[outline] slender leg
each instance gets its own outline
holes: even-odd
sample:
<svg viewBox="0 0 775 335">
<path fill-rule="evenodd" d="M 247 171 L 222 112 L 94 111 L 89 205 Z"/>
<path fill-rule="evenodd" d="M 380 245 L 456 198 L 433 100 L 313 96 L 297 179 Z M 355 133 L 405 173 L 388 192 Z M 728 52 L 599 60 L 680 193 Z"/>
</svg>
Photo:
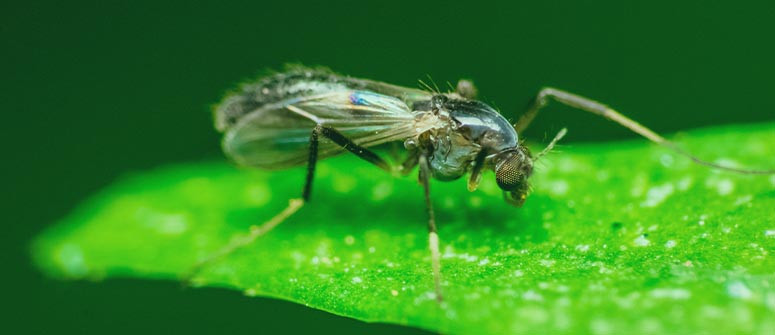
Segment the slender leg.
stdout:
<svg viewBox="0 0 775 335">
<path fill-rule="evenodd" d="M 357 144 L 335 129 L 324 125 L 317 125 L 315 129 L 319 133 L 337 144 L 347 150 L 361 158 L 388 172 L 392 172 L 391 168 L 387 162 L 373 152 Z"/>
<path fill-rule="evenodd" d="M 416 165 L 417 167 L 419 160 L 419 150 L 411 150 L 406 158 L 399 167 L 399 172 L 405 176 L 409 174 Z"/>
<path fill-rule="evenodd" d="M 252 225 L 247 235 L 235 237 L 224 247 L 194 264 L 183 276 L 183 280 L 190 281 L 196 275 L 206 266 L 230 254 L 236 250 L 252 243 L 258 238 L 274 228 L 300 209 L 305 201 L 301 199 L 291 199 L 287 207 L 269 220 L 260 225 Z"/>
<path fill-rule="evenodd" d="M 439 241 L 437 230 L 435 222 L 435 217 L 430 196 L 429 179 L 430 170 L 427 159 L 425 155 L 420 155 L 419 160 L 420 169 L 419 176 L 420 182 L 424 189 L 424 196 L 428 214 L 429 248 L 431 253 L 432 269 L 433 274 L 436 298 L 439 303 L 443 300 L 440 287 L 441 277 Z"/>
<path fill-rule="evenodd" d="M 474 160 L 474 164 L 471 170 L 471 173 L 467 184 L 467 188 L 471 193 L 477 189 L 481 179 L 481 174 L 484 166 L 486 155 L 487 157 L 488 152 L 484 150 L 480 150 L 480 151 L 477 155 Z"/>
<path fill-rule="evenodd" d="M 320 134 L 330 139 L 337 144 L 367 161 L 387 171 L 392 171 L 387 163 L 374 153 L 356 144 L 334 129 L 323 125 L 318 125 L 313 130 L 310 136 L 309 156 L 308 161 L 306 179 L 301 199 L 291 199 L 287 207 L 269 220 L 259 225 L 252 225 L 247 235 L 235 237 L 226 246 L 198 262 L 184 275 L 184 279 L 188 280 L 198 273 L 203 267 L 228 255 L 238 249 L 253 243 L 256 239 L 270 231 L 296 212 L 310 199 L 311 192 L 318 155 L 319 141 Z"/>
<path fill-rule="evenodd" d="M 604 117 L 648 139 L 653 142 L 664 146 L 688 158 L 698 164 L 739 173 L 750 174 L 774 174 L 775 170 L 755 170 L 741 169 L 718 164 L 702 160 L 639 123 L 625 116 L 604 104 L 593 100 L 558 89 L 548 87 L 542 89 L 530 105 L 527 111 L 521 117 L 514 126 L 517 132 L 521 132 L 527 128 L 540 110 L 548 104 L 550 98 L 569 106 Z"/>
</svg>

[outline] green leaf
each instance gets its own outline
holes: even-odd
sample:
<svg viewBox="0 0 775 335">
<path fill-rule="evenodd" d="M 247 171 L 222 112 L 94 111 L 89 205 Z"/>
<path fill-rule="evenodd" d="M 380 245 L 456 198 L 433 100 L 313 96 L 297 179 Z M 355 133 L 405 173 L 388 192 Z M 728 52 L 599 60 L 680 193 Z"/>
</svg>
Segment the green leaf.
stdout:
<svg viewBox="0 0 775 335">
<path fill-rule="evenodd" d="M 355 158 L 342 156 L 320 163 L 312 201 L 286 222 L 254 243 L 205 268 L 195 280 L 200 285 L 234 288 L 250 295 L 277 297 L 357 319 L 402 324 L 448 333 L 703 333 L 775 333 L 775 177 L 768 175 L 741 175 L 706 168 L 644 140 L 586 145 L 567 145 L 543 159 L 532 180 L 534 188 L 523 209 L 505 205 L 491 173 L 485 175 L 479 191 L 467 193 L 464 180 L 446 183 L 433 181 L 431 190 L 440 228 L 444 303 L 434 301 L 422 191 L 415 177 L 394 178 Z M 305 169 L 272 172 L 238 169 L 220 162 L 172 166 L 127 177 L 96 195 L 41 235 L 34 243 L 34 256 L 41 269 L 55 277 L 100 279 L 118 277 L 176 280 L 196 261 L 216 251 L 235 236 L 273 216 L 300 193 Z M 773 167 L 775 163 L 775 123 L 696 130 L 675 137 L 682 147 L 713 161 L 743 167 Z"/>
</svg>

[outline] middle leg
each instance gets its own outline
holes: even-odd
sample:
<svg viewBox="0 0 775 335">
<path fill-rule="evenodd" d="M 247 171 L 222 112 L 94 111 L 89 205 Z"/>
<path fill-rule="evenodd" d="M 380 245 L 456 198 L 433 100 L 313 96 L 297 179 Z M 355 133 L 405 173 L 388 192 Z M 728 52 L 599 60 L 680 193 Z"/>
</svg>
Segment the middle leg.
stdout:
<svg viewBox="0 0 775 335">
<path fill-rule="evenodd" d="M 436 299 L 440 303 L 443 299 L 440 285 L 441 283 L 441 272 L 439 244 L 439 239 L 435 220 L 435 216 L 430 195 L 429 179 L 430 177 L 430 169 L 426 155 L 421 154 L 419 157 L 420 172 L 419 170 L 419 179 L 424 189 L 424 195 L 428 216 L 429 248 L 431 253 L 432 269 Z"/>
</svg>

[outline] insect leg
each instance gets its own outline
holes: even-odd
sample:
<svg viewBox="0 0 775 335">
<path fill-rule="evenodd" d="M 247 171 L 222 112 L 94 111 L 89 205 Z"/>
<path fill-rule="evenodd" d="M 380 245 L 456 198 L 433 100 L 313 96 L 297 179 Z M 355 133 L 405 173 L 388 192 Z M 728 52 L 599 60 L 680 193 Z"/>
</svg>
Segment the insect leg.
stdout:
<svg viewBox="0 0 775 335">
<path fill-rule="evenodd" d="M 481 174 L 485 164 L 485 159 L 487 155 L 487 151 L 481 150 L 477 155 L 474 160 L 474 164 L 471 170 L 471 173 L 467 185 L 468 190 L 471 192 L 475 191 L 477 189 L 481 179 Z"/>
<path fill-rule="evenodd" d="M 236 250 L 252 243 L 259 237 L 270 231 L 296 212 L 310 199 L 312 185 L 318 156 L 319 138 L 322 135 L 365 160 L 370 162 L 387 171 L 391 171 L 390 166 L 382 159 L 372 152 L 356 144 L 334 129 L 329 127 L 318 124 L 313 130 L 310 136 L 308 167 L 305 183 L 303 190 L 301 199 L 291 199 L 288 206 L 282 211 L 269 220 L 260 225 L 251 226 L 248 234 L 244 236 L 240 236 L 236 237 L 221 249 L 198 262 L 183 276 L 188 280 L 198 273 L 203 267 L 221 258 L 230 254 Z"/>
<path fill-rule="evenodd" d="M 368 149 L 357 144 L 335 129 L 331 127 L 319 124 L 318 124 L 314 130 L 350 152 L 367 161 L 388 172 L 392 172 L 392 169 L 388 163 L 376 154 Z"/>
<path fill-rule="evenodd" d="M 420 155 L 418 150 L 410 150 L 408 155 L 399 167 L 399 170 L 403 176 L 407 175 L 411 172 L 414 167 L 418 165 Z"/>
<path fill-rule="evenodd" d="M 424 189 L 424 196 L 428 214 L 429 248 L 431 253 L 432 269 L 433 274 L 436 298 L 439 303 L 443 300 L 440 286 L 441 278 L 439 240 L 435 221 L 435 217 L 431 200 L 430 195 L 429 181 L 430 175 L 430 169 L 426 155 L 419 155 L 419 162 L 420 168 L 419 175 L 419 179 Z"/>
<path fill-rule="evenodd" d="M 234 238 L 224 247 L 200 261 L 190 268 L 188 272 L 184 275 L 184 279 L 188 280 L 198 273 L 203 267 L 228 255 L 240 248 L 252 243 L 259 237 L 270 231 L 289 217 L 301 208 L 303 204 L 309 200 L 316 164 L 317 162 L 320 127 L 316 127 L 312 132 L 310 136 L 309 152 L 306 178 L 301 199 L 291 199 L 288 206 L 282 211 L 269 220 L 260 225 L 255 225 L 251 226 L 248 234 L 244 236 L 239 236 Z"/>
<path fill-rule="evenodd" d="M 312 186 L 317 159 L 318 152 L 319 136 L 321 135 L 329 139 L 338 145 L 365 160 L 388 172 L 392 172 L 390 165 L 375 153 L 355 143 L 334 128 L 319 124 L 313 130 L 310 139 L 310 146 L 308 164 L 308 170 L 305 185 L 303 190 L 302 199 L 306 202 L 310 200 Z"/>
<path fill-rule="evenodd" d="M 247 235 L 235 237 L 225 246 L 219 250 L 194 264 L 183 276 L 184 280 L 188 281 L 202 270 L 206 266 L 230 254 L 236 250 L 252 243 L 258 238 L 274 228 L 300 209 L 305 202 L 301 199 L 291 199 L 287 207 L 269 220 L 259 225 L 252 225 Z"/>
<path fill-rule="evenodd" d="M 540 110 L 548 104 L 550 98 L 566 105 L 604 117 L 648 139 L 653 142 L 669 148 L 677 153 L 686 157 L 698 164 L 739 173 L 750 174 L 774 174 L 775 170 L 752 170 L 736 168 L 710 162 L 701 159 L 697 157 L 639 123 L 625 116 L 604 104 L 578 95 L 554 88 L 548 87 L 542 89 L 531 103 L 528 109 L 520 118 L 514 126 L 518 133 L 526 129 Z"/>
</svg>

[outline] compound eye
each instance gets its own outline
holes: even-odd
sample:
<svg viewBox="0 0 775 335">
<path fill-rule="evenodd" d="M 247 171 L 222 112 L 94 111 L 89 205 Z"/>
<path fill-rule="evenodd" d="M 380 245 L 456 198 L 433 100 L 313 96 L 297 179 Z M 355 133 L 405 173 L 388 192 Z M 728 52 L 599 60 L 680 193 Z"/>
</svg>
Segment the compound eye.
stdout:
<svg viewBox="0 0 775 335">
<path fill-rule="evenodd" d="M 496 167 L 496 182 L 501 189 L 505 191 L 515 191 L 524 181 L 525 176 L 521 168 L 522 163 L 519 159 L 519 155 L 512 155 Z"/>
</svg>

